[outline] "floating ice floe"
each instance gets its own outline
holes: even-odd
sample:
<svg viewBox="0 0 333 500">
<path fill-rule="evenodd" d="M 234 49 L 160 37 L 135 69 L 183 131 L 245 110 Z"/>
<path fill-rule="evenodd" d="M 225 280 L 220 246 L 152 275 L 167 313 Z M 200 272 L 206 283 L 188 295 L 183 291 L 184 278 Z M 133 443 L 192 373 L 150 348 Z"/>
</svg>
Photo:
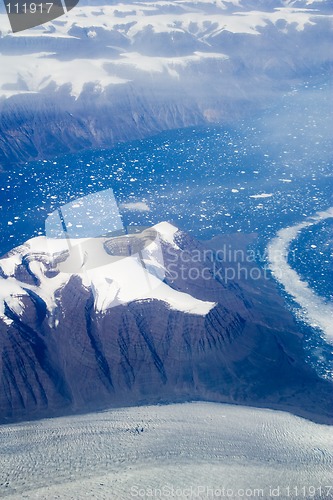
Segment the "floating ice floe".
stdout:
<svg viewBox="0 0 333 500">
<path fill-rule="evenodd" d="M 281 283 L 288 294 L 292 296 L 301 308 L 299 315 L 302 319 L 312 326 L 320 329 L 325 334 L 327 339 L 333 342 L 333 305 L 323 298 L 319 296 L 312 290 L 307 282 L 302 280 L 295 270 L 291 268 L 288 262 L 288 255 L 291 242 L 296 238 L 300 231 L 310 226 L 318 223 L 326 219 L 333 217 L 333 206 L 325 212 L 319 212 L 305 221 L 296 225 L 282 229 L 277 233 L 276 237 L 272 239 L 268 246 L 268 254 L 269 268 L 272 272 L 273 276 Z"/>
</svg>

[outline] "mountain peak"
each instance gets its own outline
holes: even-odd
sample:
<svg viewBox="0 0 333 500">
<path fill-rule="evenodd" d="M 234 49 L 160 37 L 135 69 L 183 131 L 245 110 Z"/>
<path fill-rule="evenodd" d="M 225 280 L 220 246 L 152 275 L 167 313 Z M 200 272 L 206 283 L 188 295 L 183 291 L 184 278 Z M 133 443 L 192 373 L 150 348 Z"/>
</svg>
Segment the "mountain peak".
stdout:
<svg viewBox="0 0 333 500">
<path fill-rule="evenodd" d="M 59 306 L 61 291 L 73 275 L 79 275 L 83 287 L 91 290 L 94 296 L 94 304 L 96 312 L 104 312 L 112 307 L 137 301 L 150 300 L 161 300 L 170 308 L 187 313 L 205 315 L 215 306 L 214 302 L 200 300 L 187 293 L 174 289 L 164 281 L 169 271 L 165 266 L 163 253 L 171 246 L 174 252 L 177 247 L 173 238 L 179 229 L 168 222 L 162 222 L 141 232 L 114 237 L 80 238 L 71 240 L 40 237 L 29 240 L 23 245 L 11 251 L 6 258 L 0 260 L 0 315 L 5 316 L 6 307 L 13 306 L 17 314 L 23 313 L 24 306 L 20 298 L 32 292 L 46 303 L 51 322 L 54 310 Z"/>
</svg>

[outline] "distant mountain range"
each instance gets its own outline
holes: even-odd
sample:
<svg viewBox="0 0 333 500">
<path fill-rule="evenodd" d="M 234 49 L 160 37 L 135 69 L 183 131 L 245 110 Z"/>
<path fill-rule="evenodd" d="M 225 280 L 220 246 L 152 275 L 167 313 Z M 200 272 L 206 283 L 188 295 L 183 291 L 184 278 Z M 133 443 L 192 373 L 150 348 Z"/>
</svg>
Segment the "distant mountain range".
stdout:
<svg viewBox="0 0 333 500">
<path fill-rule="evenodd" d="M 95 245 L 101 244 L 111 261 L 103 267 L 93 269 L 89 275 L 65 268 L 71 254 L 64 240 L 48 242 L 45 237 L 34 238 L 11 252 L 0 261 L 0 421 L 4 422 L 133 404 L 175 402 L 195 399 L 235 403 L 283 409 L 322 422 L 332 422 L 332 401 L 331 384 L 317 376 L 304 359 L 301 334 L 290 312 L 286 310 L 273 282 L 269 280 L 224 281 L 215 270 L 221 267 L 209 245 L 197 241 L 168 223 L 161 223 L 150 229 L 158 236 L 163 257 L 163 266 L 156 258 L 156 240 L 148 241 L 139 261 L 132 250 L 139 251 L 138 241 L 128 243 L 128 237 L 93 239 Z M 88 247 L 94 254 L 97 247 L 89 247 L 85 239 L 85 261 L 90 258 Z"/>
<path fill-rule="evenodd" d="M 193 2 L 189 1 L 109 2 L 101 2 L 82 2 L 65 16 L 41 26 L 13 35 L 1 3 L 0 29 L 0 168 L 6 168 L 15 163 L 93 147 L 109 147 L 119 141 L 145 137 L 167 129 L 210 123 L 231 123 L 267 107 L 285 92 L 316 75 L 324 79 L 332 63 L 331 36 L 332 5 L 330 1 L 258 1 L 246 0 Z"/>
</svg>

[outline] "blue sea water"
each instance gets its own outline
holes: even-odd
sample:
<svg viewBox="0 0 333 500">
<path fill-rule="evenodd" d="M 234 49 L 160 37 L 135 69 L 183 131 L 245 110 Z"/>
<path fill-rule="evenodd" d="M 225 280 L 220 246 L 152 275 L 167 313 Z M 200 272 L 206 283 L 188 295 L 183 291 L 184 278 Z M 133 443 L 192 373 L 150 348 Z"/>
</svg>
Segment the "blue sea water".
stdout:
<svg viewBox="0 0 333 500">
<path fill-rule="evenodd" d="M 148 226 L 166 220 L 200 239 L 209 239 L 221 233 L 258 233 L 255 250 L 263 263 L 267 241 L 280 229 L 303 221 L 308 217 L 333 205 L 332 142 L 327 125 L 330 109 L 326 104 L 329 88 L 315 86 L 286 95 L 278 107 L 234 128 L 221 126 L 191 128 L 166 132 L 145 140 L 121 144 L 111 149 L 92 150 L 13 167 L 7 172 L 0 173 L 0 256 L 34 236 L 45 234 L 45 222 L 49 214 L 63 205 L 85 195 L 112 188 L 124 225 Z M 296 240 L 292 242 L 289 263 L 316 292 L 327 299 L 332 293 L 333 280 L 330 265 L 332 246 L 331 228 L 332 219 L 304 229 Z M 331 371 L 332 355 L 324 341 L 311 333 L 307 334 L 309 363 L 314 363 L 324 377 Z M 140 203 L 141 210 L 125 208 L 130 203 Z"/>
<path fill-rule="evenodd" d="M 120 145 L 110 150 L 91 151 L 59 157 L 52 161 L 41 161 L 15 168 L 11 173 L 1 174 L 1 233 L 0 254 L 4 253 L 16 245 L 37 234 L 43 234 L 45 220 L 48 214 L 60 206 L 85 195 L 109 188 L 113 189 L 118 204 L 143 201 L 151 208 L 148 212 L 123 211 L 124 225 L 135 224 L 149 225 L 164 220 L 172 221 L 182 229 L 190 231 L 197 237 L 206 239 L 223 232 L 258 232 L 263 235 L 272 235 L 280 228 L 287 226 L 328 206 L 332 190 L 331 163 L 322 166 L 319 173 L 317 164 L 309 161 L 306 169 L 289 169 L 286 164 L 274 161 L 269 153 L 256 146 L 248 146 L 249 138 L 232 129 L 211 128 L 176 130 L 146 140 Z"/>
<path fill-rule="evenodd" d="M 328 300 L 332 300 L 333 296 L 333 268 L 332 264 L 333 252 L 333 219 L 331 218 L 306 228 L 300 232 L 299 236 L 293 241 L 290 247 L 289 258 L 289 264 L 309 285 L 317 294 L 322 296 Z"/>
<path fill-rule="evenodd" d="M 52 160 L 36 161 L 22 166 L 13 166 L 9 172 L 0 173 L 0 256 L 33 236 L 44 234 L 46 217 L 59 207 L 80 197 L 106 189 L 112 189 L 121 212 L 124 225 L 151 225 L 166 219 L 203 240 L 222 233 L 258 233 L 258 250 L 263 253 L 267 239 L 273 236 L 280 228 L 292 225 L 331 205 L 333 188 L 332 165 L 332 140 L 327 127 L 327 119 L 330 114 L 328 102 L 330 91 L 328 85 L 313 84 L 289 93 L 272 109 L 234 127 L 200 127 L 169 131 L 148 139 L 119 145 L 111 149 L 102 149 L 60 156 Z M 305 277 L 318 293 L 326 297 L 332 291 L 327 262 L 329 258 L 327 223 L 305 230 L 293 245 L 296 257 L 291 264 Z M 150 210 L 131 210 L 121 207 L 127 204 L 139 202 Z"/>
</svg>

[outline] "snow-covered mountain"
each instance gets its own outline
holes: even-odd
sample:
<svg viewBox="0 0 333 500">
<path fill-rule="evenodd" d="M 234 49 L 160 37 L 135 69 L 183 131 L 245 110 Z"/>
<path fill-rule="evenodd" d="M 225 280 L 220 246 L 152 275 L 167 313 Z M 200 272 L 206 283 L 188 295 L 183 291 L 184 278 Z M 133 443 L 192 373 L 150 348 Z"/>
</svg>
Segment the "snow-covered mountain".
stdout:
<svg viewBox="0 0 333 500">
<path fill-rule="evenodd" d="M 287 90 L 315 74 L 323 74 L 332 63 L 331 36 L 332 7 L 330 1 L 254 1 L 250 0 L 214 1 L 162 1 L 100 2 L 82 2 L 66 15 L 42 26 L 12 35 L 3 7 L 0 19 L 0 165 L 77 150 L 93 146 L 111 146 L 114 142 L 143 137 L 166 129 L 210 122 L 231 122 L 246 114 L 265 107 Z"/>
<path fill-rule="evenodd" d="M 285 409 L 326 422 L 330 420 L 331 403 L 330 385 L 318 377 L 304 361 L 301 337 L 290 313 L 286 311 L 272 283 L 230 282 L 226 284 L 214 270 L 214 260 L 209 257 L 205 246 L 168 223 L 161 223 L 152 228 L 158 234 L 163 256 L 163 273 L 157 273 L 156 242 L 147 245 L 147 251 L 143 256 L 146 275 L 142 274 L 131 253 L 126 258 L 119 239 L 103 240 L 104 247 L 114 257 L 119 256 L 100 272 L 96 268 L 90 278 L 65 265 L 71 254 L 61 240 L 48 245 L 45 237 L 35 238 L 12 251 L 0 261 L 0 420 L 5 421 L 121 405 L 195 399 L 232 402 Z M 117 296 L 117 304 L 109 305 Z M 198 251 L 204 257 L 198 260 Z"/>
</svg>

